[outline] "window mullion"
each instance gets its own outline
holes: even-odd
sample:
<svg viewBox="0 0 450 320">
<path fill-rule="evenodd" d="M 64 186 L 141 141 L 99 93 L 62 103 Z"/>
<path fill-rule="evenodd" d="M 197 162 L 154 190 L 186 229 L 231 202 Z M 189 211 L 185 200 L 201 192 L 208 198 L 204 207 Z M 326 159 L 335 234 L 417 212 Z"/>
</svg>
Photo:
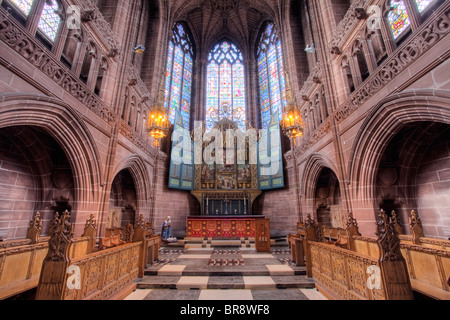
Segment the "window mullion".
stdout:
<svg viewBox="0 0 450 320">
<path fill-rule="evenodd" d="M 182 103 L 184 91 L 184 87 L 185 77 L 184 79 L 186 60 L 186 54 L 183 49 L 183 63 L 181 73 L 180 85 L 181 85 L 180 90 L 180 94 L 179 101 L 178 110 L 181 114 L 182 107 Z"/>
<path fill-rule="evenodd" d="M 44 8 L 45 2 L 45 0 L 34 0 L 33 3 L 25 25 L 26 27 L 33 36 L 36 34 L 38 27 L 39 22 Z"/>
<path fill-rule="evenodd" d="M 284 91 L 282 86 L 281 77 L 283 76 L 280 72 L 280 64 L 282 64 L 282 60 L 280 56 L 279 58 L 278 46 L 274 44 L 276 47 L 277 66 L 278 81 L 279 85 L 280 97 L 279 113 L 280 117 L 281 115 L 284 110 L 284 100 L 285 96 L 283 91 Z"/>
<path fill-rule="evenodd" d="M 267 74 L 268 92 L 270 109 L 270 113 L 271 115 L 273 114 L 272 103 L 273 103 L 272 98 L 271 89 L 272 91 L 270 79 L 269 61 L 268 54 L 269 48 L 267 48 L 266 53 L 266 58 L 265 56 L 267 68 Z"/>
<path fill-rule="evenodd" d="M 172 58 L 171 56 L 172 61 L 171 66 L 172 66 L 170 72 L 171 73 L 170 78 L 170 83 L 168 97 L 168 107 L 169 113 L 171 108 L 172 94 L 173 83 L 174 73 L 174 66 L 176 46 L 174 42 L 174 48 L 172 54 Z"/>
<path fill-rule="evenodd" d="M 230 120 L 234 121 L 234 115 L 235 115 L 234 111 L 235 107 L 234 102 L 234 66 L 236 62 L 232 63 L 230 63 L 231 69 L 231 111 L 231 115 L 230 115 L 232 119 Z"/>
<path fill-rule="evenodd" d="M 418 29 L 421 23 L 421 17 L 417 9 L 417 5 L 414 0 L 404 0 L 404 1 L 410 22 L 412 31 L 414 31 Z"/>
</svg>

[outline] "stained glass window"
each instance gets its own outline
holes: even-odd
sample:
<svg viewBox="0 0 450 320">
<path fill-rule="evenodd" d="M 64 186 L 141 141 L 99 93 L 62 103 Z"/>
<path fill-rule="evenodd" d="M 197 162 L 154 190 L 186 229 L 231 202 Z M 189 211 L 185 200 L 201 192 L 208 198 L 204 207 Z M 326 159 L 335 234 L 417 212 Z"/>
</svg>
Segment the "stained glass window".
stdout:
<svg viewBox="0 0 450 320">
<path fill-rule="evenodd" d="M 184 27 L 181 23 L 177 23 L 174 27 L 172 37 L 169 43 L 167 64 L 166 69 L 165 106 L 168 108 L 170 115 L 170 121 L 174 124 L 176 111 L 180 112 L 186 129 L 189 129 L 190 125 L 191 103 L 193 64 L 193 57 L 194 55 L 193 46 L 189 36 Z"/>
<path fill-rule="evenodd" d="M 423 13 L 434 1 L 435 0 L 415 0 L 419 13 Z"/>
<path fill-rule="evenodd" d="M 52 41 L 54 41 L 56 37 L 61 20 L 60 16 L 57 14 L 58 10 L 58 3 L 54 0 L 45 1 L 45 3 L 40 20 L 38 24 L 39 29 Z"/>
<path fill-rule="evenodd" d="M 28 16 L 31 10 L 33 0 L 11 0 L 11 2 L 15 4 L 20 11 L 26 16 Z"/>
<path fill-rule="evenodd" d="M 286 94 L 286 82 L 284 74 L 284 68 L 282 60 L 282 49 L 281 42 L 277 34 L 276 26 L 272 23 L 269 23 L 261 37 L 258 48 L 257 53 L 259 76 L 261 115 L 262 128 L 267 128 L 269 125 L 273 114 L 278 111 L 279 111 L 281 121 L 282 112 L 287 103 Z"/>
<path fill-rule="evenodd" d="M 242 53 L 236 46 L 228 41 L 225 41 L 220 44 L 216 45 L 210 53 L 208 58 L 207 79 L 206 116 L 206 128 L 211 129 L 217 121 L 226 118 L 236 122 L 241 130 L 246 131 L 246 118 L 245 77 Z"/>
<path fill-rule="evenodd" d="M 396 39 L 410 26 L 410 22 L 407 10 L 404 1 L 391 1 L 391 10 L 388 15 L 388 19 L 391 30 L 393 34 L 394 39 Z"/>
<path fill-rule="evenodd" d="M 56 0 L 49 0 L 44 2 L 44 6 L 39 20 L 38 25 L 39 30 L 43 32 L 47 38 L 53 42 L 55 39 L 61 22 L 61 18 L 58 14 L 59 6 Z M 28 17 L 31 11 L 34 0 L 10 0 L 18 9 L 21 13 Z"/>
</svg>

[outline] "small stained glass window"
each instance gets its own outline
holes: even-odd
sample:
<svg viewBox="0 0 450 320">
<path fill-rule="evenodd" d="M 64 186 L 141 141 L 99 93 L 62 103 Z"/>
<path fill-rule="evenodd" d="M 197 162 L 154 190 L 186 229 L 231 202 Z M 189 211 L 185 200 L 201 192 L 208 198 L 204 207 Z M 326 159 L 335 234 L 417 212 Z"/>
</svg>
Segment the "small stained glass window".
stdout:
<svg viewBox="0 0 450 320">
<path fill-rule="evenodd" d="M 12 3 L 26 16 L 28 16 L 31 10 L 33 0 L 11 0 Z"/>
<path fill-rule="evenodd" d="M 419 13 L 423 13 L 434 1 L 435 0 L 415 0 Z"/>
<path fill-rule="evenodd" d="M 58 14 L 59 7 L 57 1 L 53 0 L 45 1 L 45 3 L 38 26 L 41 31 L 53 42 L 55 39 L 61 22 L 61 18 Z"/>
<path fill-rule="evenodd" d="M 259 75 L 259 82 L 261 113 L 262 128 L 267 128 L 269 125 L 272 117 L 278 110 L 280 115 L 280 121 L 283 110 L 287 103 L 286 94 L 286 82 L 284 73 L 284 69 L 282 57 L 282 49 L 281 42 L 277 34 L 277 30 L 273 23 L 269 23 L 261 37 L 257 52 Z"/>
<path fill-rule="evenodd" d="M 169 109 L 170 120 L 173 124 L 175 120 L 176 111 L 179 111 L 186 129 L 190 128 L 191 103 L 193 68 L 193 57 L 194 55 L 193 46 L 189 36 L 182 23 L 177 23 L 173 29 L 172 37 L 169 43 L 167 64 L 166 69 L 165 105 Z"/>
<path fill-rule="evenodd" d="M 407 30 L 410 25 L 410 22 L 407 10 L 404 1 L 391 1 L 391 10 L 388 15 L 388 20 L 394 39 L 396 39 Z"/>
<path fill-rule="evenodd" d="M 245 76 L 242 53 L 235 45 L 228 41 L 224 41 L 220 44 L 216 45 L 210 53 L 208 58 L 207 77 L 206 119 L 206 130 L 213 128 L 214 124 L 224 118 L 227 118 L 237 123 L 240 129 L 246 131 L 246 119 Z"/>
</svg>

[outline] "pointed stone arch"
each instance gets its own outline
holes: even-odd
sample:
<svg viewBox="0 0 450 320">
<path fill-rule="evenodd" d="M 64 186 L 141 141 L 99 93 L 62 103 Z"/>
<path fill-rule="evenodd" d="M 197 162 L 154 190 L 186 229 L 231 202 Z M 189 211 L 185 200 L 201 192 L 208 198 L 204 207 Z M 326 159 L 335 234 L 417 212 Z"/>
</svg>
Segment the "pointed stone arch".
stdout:
<svg viewBox="0 0 450 320">
<path fill-rule="evenodd" d="M 133 180 L 136 191 L 136 196 L 137 206 L 136 210 L 138 214 L 143 214 L 146 219 L 150 216 L 150 212 L 152 195 L 152 182 L 153 178 L 150 174 L 147 165 L 141 157 L 134 155 L 123 160 L 117 167 L 114 171 L 115 172 L 114 176 L 116 176 L 122 171 L 127 170 L 131 176 Z"/>
<path fill-rule="evenodd" d="M 76 224 L 84 224 L 83 218 L 93 212 L 98 212 L 101 199 L 101 185 L 103 180 L 100 163 L 101 159 L 93 138 L 89 130 L 75 110 L 67 104 L 59 100 L 42 95 L 2 94 L 0 98 L 0 128 L 5 128 L 13 126 L 20 126 L 40 128 L 56 141 L 64 152 L 70 164 L 73 173 L 75 196 L 72 218 L 76 220 Z"/>
<path fill-rule="evenodd" d="M 304 200 L 303 213 L 304 215 L 309 214 L 314 214 L 315 218 L 317 214 L 315 206 L 316 191 L 319 178 L 323 170 L 327 169 L 333 173 L 337 179 L 337 182 L 342 181 L 339 177 L 337 173 L 338 171 L 334 164 L 330 159 L 323 155 L 318 153 L 313 153 L 309 158 L 306 163 L 303 173 L 302 182 L 300 188 L 300 193 Z"/>
<path fill-rule="evenodd" d="M 381 205 L 392 206 L 394 210 L 399 210 L 404 224 L 408 221 L 408 212 L 422 208 L 418 202 L 421 198 L 417 196 L 418 185 L 414 180 L 417 174 L 419 166 L 427 156 L 424 152 L 428 146 L 426 142 L 419 139 L 419 135 L 425 133 L 423 139 L 433 142 L 442 128 L 446 129 L 450 124 L 450 110 L 448 106 L 450 102 L 450 94 L 442 90 L 425 90 L 410 90 L 395 94 L 385 99 L 375 106 L 368 115 L 355 138 L 348 160 L 346 179 L 349 183 L 349 195 L 352 200 L 353 212 L 360 223 L 362 232 L 369 232 L 373 225 Z M 398 181 L 397 185 L 401 188 L 401 193 L 397 192 L 386 194 L 388 203 L 379 194 L 379 180 L 389 186 L 389 181 L 380 180 L 380 168 L 386 169 L 383 158 L 386 154 L 391 154 L 386 150 L 392 147 L 393 141 L 400 141 L 399 147 L 394 150 L 401 148 L 401 156 L 398 161 L 400 167 L 396 173 Z"/>
</svg>

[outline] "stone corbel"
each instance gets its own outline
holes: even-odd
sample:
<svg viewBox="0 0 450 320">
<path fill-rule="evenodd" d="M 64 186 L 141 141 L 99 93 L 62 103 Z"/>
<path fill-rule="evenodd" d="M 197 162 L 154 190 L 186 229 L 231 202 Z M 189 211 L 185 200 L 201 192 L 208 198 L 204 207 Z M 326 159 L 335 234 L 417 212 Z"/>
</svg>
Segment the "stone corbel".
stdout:
<svg viewBox="0 0 450 320">
<path fill-rule="evenodd" d="M 313 82 L 317 84 L 321 84 L 322 82 L 320 79 L 320 77 L 316 76 L 313 77 Z"/>
<path fill-rule="evenodd" d="M 111 58 L 113 58 L 117 56 L 117 54 L 118 56 L 120 51 L 119 48 L 115 48 L 117 47 L 113 48 L 108 52 L 107 56 Z"/>
<path fill-rule="evenodd" d="M 355 15 L 358 20 L 368 19 L 367 18 L 368 16 L 366 10 L 362 7 L 356 7 L 354 10 Z"/>
<path fill-rule="evenodd" d="M 94 20 L 95 18 L 95 10 L 93 9 L 86 9 L 81 15 L 81 20 L 84 22 L 90 22 Z"/>
<path fill-rule="evenodd" d="M 341 55 L 342 53 L 342 52 L 338 46 L 332 46 L 331 48 L 331 52 L 332 54 Z"/>
</svg>

